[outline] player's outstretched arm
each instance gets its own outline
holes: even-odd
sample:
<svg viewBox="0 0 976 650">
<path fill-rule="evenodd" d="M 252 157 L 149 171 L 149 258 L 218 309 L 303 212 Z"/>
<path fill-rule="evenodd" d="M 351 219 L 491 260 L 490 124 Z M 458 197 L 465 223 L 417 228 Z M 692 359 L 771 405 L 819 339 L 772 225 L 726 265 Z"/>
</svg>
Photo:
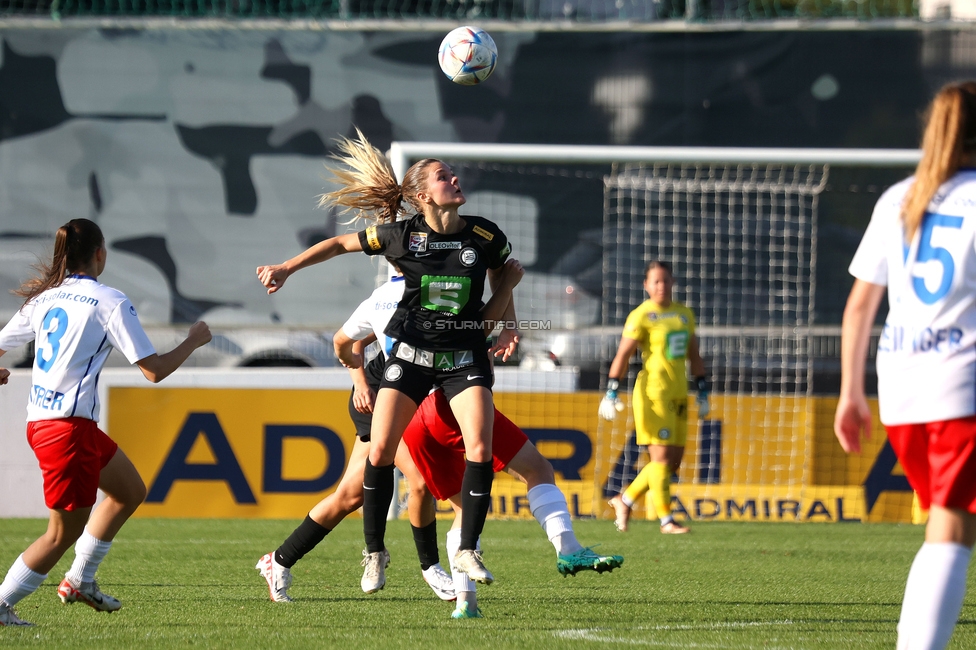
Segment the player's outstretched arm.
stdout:
<svg viewBox="0 0 976 650">
<path fill-rule="evenodd" d="M 208 325 L 202 320 L 192 325 L 186 338 L 172 350 L 161 355 L 153 354 L 138 361 L 136 363 L 148 380 L 157 384 L 171 374 L 185 362 L 193 351 L 209 342 L 212 337 Z"/>
<path fill-rule="evenodd" d="M 4 385 L 8 383 L 10 373 L 8 369 L 4 368 L 0 368 L 0 385 Z M 0 357 L 5 353 L 5 350 L 0 349 Z"/>
<path fill-rule="evenodd" d="M 268 295 L 277 292 L 291 274 L 305 267 L 326 261 L 338 255 L 351 252 L 361 252 L 362 248 L 358 233 L 349 233 L 325 240 L 310 247 L 298 255 L 281 264 L 261 266 L 257 267 L 256 272 L 259 280 L 267 289 Z"/>
<path fill-rule="evenodd" d="M 870 439 L 872 417 L 865 394 L 864 385 L 865 366 L 872 325 L 885 290 L 883 286 L 856 279 L 848 299 L 843 316 L 841 350 L 841 392 L 834 423 L 834 430 L 844 451 L 850 453 L 859 453 L 861 449 L 860 436 L 863 430 L 865 439 Z"/>
</svg>

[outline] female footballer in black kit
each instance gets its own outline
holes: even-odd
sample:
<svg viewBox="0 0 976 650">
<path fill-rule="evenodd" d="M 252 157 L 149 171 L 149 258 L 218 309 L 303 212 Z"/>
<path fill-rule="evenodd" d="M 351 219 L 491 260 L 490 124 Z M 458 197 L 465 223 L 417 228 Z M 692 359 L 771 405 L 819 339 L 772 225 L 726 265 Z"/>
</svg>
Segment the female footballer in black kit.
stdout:
<svg viewBox="0 0 976 650">
<path fill-rule="evenodd" d="M 462 489 L 463 510 L 461 542 L 453 564 L 476 582 L 491 583 L 494 579 L 475 548 L 489 509 L 493 474 L 491 438 L 493 424 L 492 373 L 485 341 L 481 310 L 486 276 L 494 287 L 512 247 L 497 225 L 482 217 L 457 215 L 466 200 L 450 167 L 435 158 L 418 161 L 407 170 L 402 184 L 398 184 L 388 160 L 359 133 L 357 140 L 341 140 L 339 160 L 349 168 L 332 169 L 341 187 L 320 197 L 320 206 L 335 204 L 377 223 L 360 232 L 342 235 L 318 243 L 283 264 L 257 267 L 257 275 L 270 294 L 278 291 L 293 272 L 344 253 L 362 251 L 370 255 L 383 255 L 399 267 L 405 278 L 404 295 L 385 333 L 397 341 L 386 365 L 374 408 L 371 432 L 371 446 L 364 473 L 364 533 L 368 552 L 365 572 L 385 581 L 385 519 L 394 491 L 393 459 L 404 430 L 433 385 L 440 385 L 460 426 L 467 460 Z M 418 212 L 398 222 L 403 202 Z"/>
</svg>

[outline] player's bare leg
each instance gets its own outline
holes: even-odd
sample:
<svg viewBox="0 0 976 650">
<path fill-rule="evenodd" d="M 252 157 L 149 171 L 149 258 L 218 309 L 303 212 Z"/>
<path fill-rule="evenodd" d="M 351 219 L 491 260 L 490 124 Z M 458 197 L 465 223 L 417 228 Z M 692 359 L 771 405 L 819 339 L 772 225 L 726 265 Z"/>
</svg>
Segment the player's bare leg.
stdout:
<svg viewBox="0 0 976 650">
<path fill-rule="evenodd" d="M 475 581 L 490 584 L 495 579 L 484 565 L 481 555 L 476 546 L 482 532 L 491 501 L 491 489 L 494 473 L 492 462 L 492 438 L 494 411 L 491 391 L 481 386 L 472 386 L 450 399 L 450 407 L 459 424 L 465 447 L 466 465 L 462 485 L 462 507 L 461 540 L 458 552 L 452 559 L 454 566 L 468 574 Z"/>
<path fill-rule="evenodd" d="M 403 433 L 417 409 L 417 404 L 405 394 L 392 388 L 382 388 L 378 391 L 373 410 L 370 448 L 363 476 L 363 524 L 366 547 L 363 560 L 364 574 L 360 583 L 365 593 L 373 593 L 385 586 L 385 569 L 389 562 L 389 555 L 385 547 L 386 519 L 395 490 L 394 461 Z"/>
<path fill-rule="evenodd" d="M 460 545 L 462 512 L 461 495 L 453 495 L 450 500 L 455 513 L 455 517 L 451 529 L 447 535 L 447 545 L 448 555 L 452 562 L 451 566 L 453 583 L 456 596 L 456 606 L 451 618 L 455 619 L 478 618 L 483 617 L 477 603 L 476 584 L 467 574 L 455 567 L 453 560 L 457 553 Z"/>
<path fill-rule="evenodd" d="M 32 624 L 20 619 L 13 610 L 14 606 L 37 589 L 50 571 L 81 534 L 90 513 L 91 508 L 82 508 L 71 511 L 61 510 L 51 510 L 47 531 L 33 543 L 13 563 L 0 586 L 0 626 L 28 626 Z"/>
<path fill-rule="evenodd" d="M 276 550 L 264 555 L 255 566 L 267 583 L 271 600 L 277 602 L 292 602 L 287 592 L 292 583 L 291 567 L 315 547 L 347 516 L 359 508 L 363 501 L 363 473 L 370 446 L 357 437 L 355 441 L 342 477 L 335 491 L 314 506 L 303 521 Z"/>
<path fill-rule="evenodd" d="M 122 526 L 143 502 L 147 494 L 145 485 L 135 467 L 120 448 L 102 470 L 99 477 L 99 487 L 105 495 L 104 499 L 93 511 L 83 532 L 75 544 L 75 558 L 58 589 L 58 595 L 63 603 L 83 602 L 97 611 L 113 612 L 121 608 L 121 603 L 115 598 L 102 592 L 94 578 L 100 564 L 110 550 L 113 540 Z"/>
<path fill-rule="evenodd" d="M 396 465 L 404 475 L 408 486 L 408 514 L 421 566 L 422 577 L 440 599 L 447 601 L 454 601 L 456 597 L 452 577 L 440 564 L 437 542 L 436 519 L 436 506 L 433 496 L 430 492 L 422 475 L 416 467 L 404 442 L 401 439 L 396 458 Z"/>
<path fill-rule="evenodd" d="M 577 540 L 565 497 L 556 485 L 552 466 L 531 442 L 526 442 L 506 467 L 506 471 L 527 484 L 530 510 L 542 527 L 557 553 L 557 570 L 563 575 L 576 575 L 579 571 L 592 570 L 599 572 L 610 571 L 621 566 L 625 558 L 616 555 L 604 556 L 597 554 L 590 548 L 583 547 Z"/>
</svg>

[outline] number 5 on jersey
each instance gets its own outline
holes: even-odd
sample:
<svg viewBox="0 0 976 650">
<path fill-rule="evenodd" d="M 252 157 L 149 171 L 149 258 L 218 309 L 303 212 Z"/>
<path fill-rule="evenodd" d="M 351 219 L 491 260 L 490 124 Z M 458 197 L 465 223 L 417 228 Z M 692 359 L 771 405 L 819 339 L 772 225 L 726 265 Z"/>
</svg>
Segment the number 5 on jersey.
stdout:
<svg viewBox="0 0 976 650">
<path fill-rule="evenodd" d="M 449 276 L 433 276 L 423 275 L 421 282 L 421 302 L 423 308 L 436 311 L 449 312 L 456 315 L 467 303 L 470 295 L 471 279 L 467 277 Z"/>
<path fill-rule="evenodd" d="M 933 293 L 926 285 L 925 278 L 916 275 L 912 276 L 913 288 L 918 298 L 925 304 L 931 305 L 947 295 L 952 285 L 955 270 L 955 266 L 951 253 L 945 248 L 933 246 L 932 237 L 936 228 L 942 228 L 961 229 L 963 222 L 963 217 L 926 213 L 920 231 L 916 261 L 922 263 L 933 261 L 938 262 L 942 267 L 941 277 L 937 288 Z M 907 249 L 905 253 L 907 258 Z"/>
</svg>

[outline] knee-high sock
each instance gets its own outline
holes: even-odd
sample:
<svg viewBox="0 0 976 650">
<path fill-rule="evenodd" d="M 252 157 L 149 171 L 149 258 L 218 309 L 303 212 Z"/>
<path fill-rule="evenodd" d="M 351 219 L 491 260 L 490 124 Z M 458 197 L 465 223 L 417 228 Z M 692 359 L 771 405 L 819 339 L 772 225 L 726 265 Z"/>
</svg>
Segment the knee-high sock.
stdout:
<svg viewBox="0 0 976 650">
<path fill-rule="evenodd" d="M 386 519 L 393 496 L 395 484 L 393 463 L 375 468 L 367 458 L 364 473 L 364 479 L 363 483 L 364 491 L 363 518 L 364 533 L 367 551 L 371 553 L 383 551 L 385 547 L 385 541 Z"/>
<path fill-rule="evenodd" d="M 565 497 L 555 484 L 541 484 L 530 489 L 527 494 L 531 512 L 543 528 L 558 554 L 565 555 L 570 555 L 582 549 L 575 535 Z"/>
<path fill-rule="evenodd" d="M 429 567 L 439 563 L 439 553 L 437 545 L 436 530 L 436 519 L 428 525 L 423 527 L 416 527 L 411 524 L 414 540 L 422 570 L 426 571 Z"/>
<path fill-rule="evenodd" d="M 624 491 L 621 496 L 622 501 L 629 507 L 633 507 L 643 496 L 650 488 L 649 481 L 650 473 L 648 464 L 638 474 L 633 481 Z"/>
<path fill-rule="evenodd" d="M 111 548 L 112 542 L 99 540 L 90 534 L 87 527 L 75 544 L 75 558 L 66 576 L 74 584 L 78 586 L 92 582 L 99 565 Z"/>
<path fill-rule="evenodd" d="M 303 522 L 294 530 L 275 552 L 275 560 L 279 565 L 290 568 L 318 545 L 331 530 L 320 525 L 307 515 Z"/>
<path fill-rule="evenodd" d="M 635 487 L 645 483 L 649 488 L 657 515 L 663 522 L 671 514 L 670 477 L 670 472 L 667 464 L 659 462 L 650 462 L 641 472 L 638 477 L 625 492 L 624 501 L 632 506 L 642 495 L 644 491 L 636 491 Z"/>
<path fill-rule="evenodd" d="M 928 650 L 945 648 L 951 636 L 961 610 L 966 590 L 967 571 L 972 549 L 953 543 L 925 543 L 915 557 L 908 578 L 898 628 L 898 650 Z"/>
<path fill-rule="evenodd" d="M 490 496 L 494 473 L 492 461 L 482 462 L 475 462 L 467 460 L 462 482 L 462 520 L 460 549 L 474 549 L 483 530 L 485 520 L 491 504 Z"/>
<path fill-rule="evenodd" d="M 453 559 L 460 547 L 461 533 L 461 529 L 451 529 L 447 534 L 447 540 L 446 544 L 455 591 L 457 595 L 457 604 L 459 605 L 464 602 L 469 602 L 472 607 L 476 607 L 476 583 L 465 574 L 457 569 L 453 563 Z M 480 548 L 480 543 L 476 548 Z"/>
<path fill-rule="evenodd" d="M 24 562 L 22 553 L 7 572 L 6 577 L 0 585 L 0 601 L 12 607 L 24 598 L 34 592 L 47 577 L 47 574 L 40 574 L 30 569 Z"/>
</svg>

